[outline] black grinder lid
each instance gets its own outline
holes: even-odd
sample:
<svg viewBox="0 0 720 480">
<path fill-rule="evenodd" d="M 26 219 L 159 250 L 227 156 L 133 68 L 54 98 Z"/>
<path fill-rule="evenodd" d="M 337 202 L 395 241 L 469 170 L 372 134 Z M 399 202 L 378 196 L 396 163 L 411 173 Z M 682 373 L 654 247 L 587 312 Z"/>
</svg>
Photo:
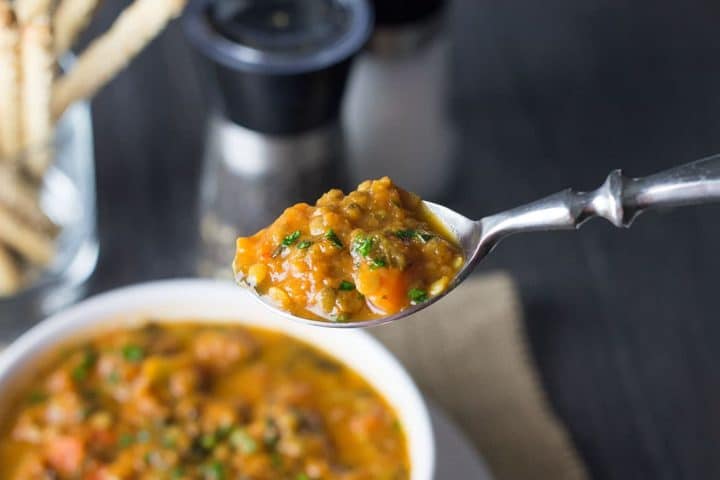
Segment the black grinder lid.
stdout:
<svg viewBox="0 0 720 480">
<path fill-rule="evenodd" d="M 373 5 L 375 12 L 375 21 L 378 26 L 398 26 L 420 22 L 436 15 L 445 7 L 446 0 L 373 0 Z"/>
<path fill-rule="evenodd" d="M 278 134 L 296 134 L 316 128 L 335 120 L 338 116 L 352 57 L 362 48 L 371 33 L 373 20 L 371 9 L 365 0 L 197 0 L 191 2 L 184 20 L 185 30 L 190 40 L 211 62 L 218 84 L 220 103 L 227 116 L 238 124 L 263 133 Z"/>
</svg>

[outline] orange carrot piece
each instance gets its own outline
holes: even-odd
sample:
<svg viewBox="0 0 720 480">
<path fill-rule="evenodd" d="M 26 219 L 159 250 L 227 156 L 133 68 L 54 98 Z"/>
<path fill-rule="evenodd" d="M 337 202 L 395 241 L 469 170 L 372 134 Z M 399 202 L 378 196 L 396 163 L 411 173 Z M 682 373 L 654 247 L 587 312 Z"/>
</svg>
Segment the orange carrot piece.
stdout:
<svg viewBox="0 0 720 480">
<path fill-rule="evenodd" d="M 47 452 L 47 458 L 50 464 L 59 472 L 64 475 L 69 476 L 77 474 L 79 471 L 85 456 L 85 448 L 82 441 L 77 438 L 68 436 L 55 437 L 48 445 Z"/>
<path fill-rule="evenodd" d="M 367 300 L 371 302 L 373 306 L 381 310 L 386 314 L 390 314 L 398 312 L 410 303 L 407 296 L 408 286 L 408 282 L 407 275 L 401 270 L 393 268 L 378 268 L 374 270 L 367 266 L 363 265 L 359 271 L 357 281 L 357 288 L 359 292 L 366 296 Z"/>
</svg>

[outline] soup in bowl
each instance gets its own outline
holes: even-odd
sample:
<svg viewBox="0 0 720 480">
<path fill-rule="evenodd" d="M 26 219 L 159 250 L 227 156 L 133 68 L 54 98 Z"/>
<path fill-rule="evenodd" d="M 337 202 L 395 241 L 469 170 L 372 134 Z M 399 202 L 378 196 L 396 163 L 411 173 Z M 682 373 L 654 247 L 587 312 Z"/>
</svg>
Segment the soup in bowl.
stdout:
<svg viewBox="0 0 720 480">
<path fill-rule="evenodd" d="M 232 285 L 213 281 L 172 281 L 127 288 L 91 299 L 36 326 L 0 355 L 0 473 L 3 479 L 84 478 L 93 480 L 135 478 L 220 479 L 231 478 L 307 480 L 312 479 L 399 479 L 428 480 L 433 477 L 434 447 L 428 413 L 415 386 L 397 361 L 378 342 L 362 332 L 328 332 L 274 318 L 248 295 L 240 295 Z"/>
</svg>

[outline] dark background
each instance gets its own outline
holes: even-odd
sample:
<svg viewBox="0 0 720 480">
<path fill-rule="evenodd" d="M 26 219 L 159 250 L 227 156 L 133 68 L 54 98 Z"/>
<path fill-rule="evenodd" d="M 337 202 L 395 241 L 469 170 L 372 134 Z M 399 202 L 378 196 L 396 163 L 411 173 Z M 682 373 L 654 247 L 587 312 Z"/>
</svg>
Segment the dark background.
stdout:
<svg viewBox="0 0 720 480">
<path fill-rule="evenodd" d="M 452 69 L 452 114 L 460 135 L 460 155 L 465 171 L 447 205 L 477 218 L 570 186 L 585 189 L 597 187 L 611 168 L 622 167 L 628 175 L 642 175 L 720 151 L 720 5 L 717 1 L 657 2 L 596 0 L 456 0 L 451 9 Z M 567 425 L 595 479 L 703 479 L 720 478 L 720 325 L 717 317 L 720 228 L 720 208 L 710 206 L 644 216 L 628 231 L 619 231 L 602 222 L 592 223 L 577 233 L 555 233 L 513 238 L 502 244 L 480 270 L 508 269 L 521 287 L 532 348 L 553 406 Z M 94 100 L 94 111 L 101 241 L 100 265 L 90 284 L 93 292 L 143 280 L 192 274 L 196 230 L 194 208 L 207 98 L 193 58 L 176 23 Z M 106 2 L 88 36 L 105 29 L 126 2 Z"/>
</svg>

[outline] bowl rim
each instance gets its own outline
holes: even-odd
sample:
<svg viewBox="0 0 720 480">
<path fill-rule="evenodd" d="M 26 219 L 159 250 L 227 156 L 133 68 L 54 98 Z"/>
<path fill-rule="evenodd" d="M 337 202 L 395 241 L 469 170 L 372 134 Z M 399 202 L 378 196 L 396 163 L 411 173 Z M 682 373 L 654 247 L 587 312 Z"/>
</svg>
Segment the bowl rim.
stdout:
<svg viewBox="0 0 720 480">
<path fill-rule="evenodd" d="M 21 383 L 28 383 L 27 372 L 44 363 L 53 348 L 118 327 L 131 327 L 147 323 L 148 316 L 169 322 L 181 320 L 190 321 L 200 316 L 208 323 L 238 323 L 279 331 L 308 343 L 345 363 L 372 385 L 392 406 L 401 420 L 408 443 L 412 480 L 432 480 L 435 464 L 435 441 L 428 408 L 419 390 L 406 370 L 391 352 L 375 338 L 361 330 L 322 329 L 287 321 L 267 310 L 250 295 L 227 281 L 199 279 L 177 279 L 156 281 L 126 286 L 93 296 L 38 323 L 0 352 L 0 403 L 10 403 L 23 388 Z M 353 348 L 381 368 L 382 375 L 373 377 L 359 361 L 361 357 Z M 232 301 L 233 306 L 247 308 L 249 313 L 235 314 L 220 313 L 227 310 L 221 299 Z M 0 411 L 8 411 L 1 404 Z"/>
</svg>

